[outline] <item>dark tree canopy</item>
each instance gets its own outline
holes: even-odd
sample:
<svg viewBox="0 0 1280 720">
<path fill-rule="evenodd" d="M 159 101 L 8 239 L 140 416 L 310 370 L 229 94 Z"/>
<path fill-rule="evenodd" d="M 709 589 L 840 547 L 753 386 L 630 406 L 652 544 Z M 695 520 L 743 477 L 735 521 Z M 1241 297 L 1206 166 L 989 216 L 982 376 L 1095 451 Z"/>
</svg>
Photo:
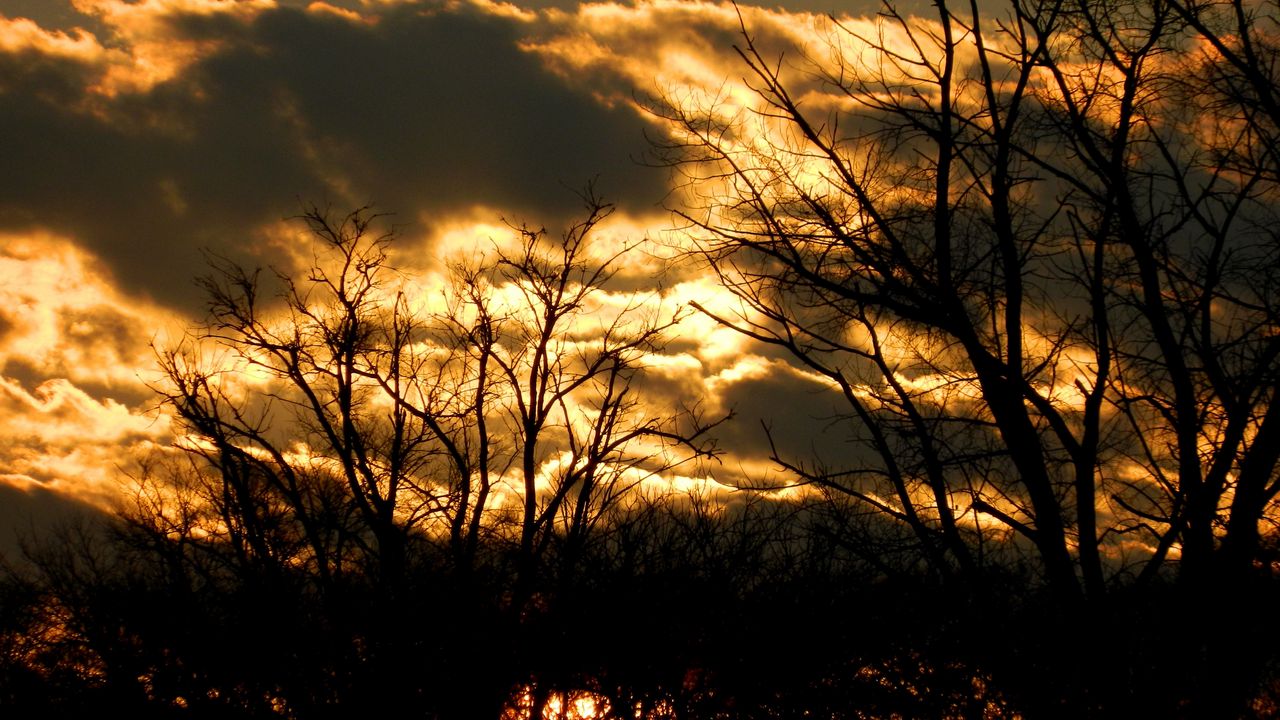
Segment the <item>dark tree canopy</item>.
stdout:
<svg viewBox="0 0 1280 720">
<path fill-rule="evenodd" d="M 737 118 L 670 99 L 657 108 L 685 131 L 663 151 L 683 166 L 701 207 L 679 209 L 696 238 L 696 253 L 743 302 L 741 313 L 718 319 L 758 340 L 785 348 L 796 360 L 845 389 L 852 434 L 869 449 L 867 466 L 819 472 L 802 458 L 777 458 L 804 480 L 856 498 L 909 529 L 932 570 L 945 575 L 972 573 L 980 563 L 974 548 L 1010 532 L 1031 549 L 1044 580 L 1064 595 L 1102 596 L 1114 582 L 1147 581 L 1169 568 L 1216 583 L 1218 570 L 1245 573 L 1266 559 L 1264 538 L 1278 484 L 1271 404 L 1277 380 L 1275 178 L 1267 141 L 1278 119 L 1257 106 L 1273 88 L 1267 58 L 1274 40 L 1265 7 L 1134 3 L 1013 2 L 1003 7 L 939 3 L 935 18 L 902 17 L 887 7 L 873 31 L 835 27 L 829 56 L 779 61 L 760 50 L 746 28 L 740 54 L 763 110 Z M 759 114 L 785 129 L 747 143 Z M 800 95 L 815 88 L 836 99 L 808 108 Z"/>
</svg>

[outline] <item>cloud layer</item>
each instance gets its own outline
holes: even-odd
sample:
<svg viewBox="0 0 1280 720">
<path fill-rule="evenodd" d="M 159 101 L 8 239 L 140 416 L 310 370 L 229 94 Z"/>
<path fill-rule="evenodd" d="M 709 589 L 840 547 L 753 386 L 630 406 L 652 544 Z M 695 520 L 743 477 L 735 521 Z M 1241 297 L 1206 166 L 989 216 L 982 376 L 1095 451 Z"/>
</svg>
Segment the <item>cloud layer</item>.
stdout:
<svg viewBox="0 0 1280 720">
<path fill-rule="evenodd" d="M 391 214 L 402 240 L 396 260 L 423 271 L 502 230 L 502 218 L 555 228 L 575 218 L 582 204 L 574 192 L 592 181 L 620 210 L 601 232 L 612 247 L 660 235 L 673 223 L 662 204 L 678 202 L 667 170 L 638 163 L 667 128 L 643 106 L 659 93 L 744 92 L 732 51 L 742 19 L 732 5 L 662 1 L 635 5 L 539 3 L 525 7 L 487 2 L 274 2 L 270 0 L 75 0 L 69 3 L 0 1 L 0 181 L 0 403 L 0 481 L 19 492 L 56 491 L 104 504 L 112 483 L 138 459 L 167 445 L 170 430 L 146 384 L 155 380 L 153 344 L 169 344 L 201 316 L 202 297 L 192 279 L 204 271 L 207 253 L 288 268 L 307 253 L 297 226 L 284 220 L 309 202 L 345 209 L 371 202 Z M 844 452 L 821 428 L 836 399 L 829 388 L 703 318 L 693 318 L 665 355 L 651 358 L 653 398 L 703 401 L 709 410 L 737 409 L 741 418 L 725 435 L 728 475 L 769 463 L 758 421 L 781 406 L 793 407 L 774 427 L 781 449 L 804 453 L 818 441 Z M 616 290 L 658 293 L 674 306 L 694 299 L 712 307 L 725 297 L 691 265 L 659 278 L 660 261 L 646 257 L 624 266 Z M 814 15 L 743 9 L 763 44 L 780 51 L 802 45 L 818 20 Z"/>
<path fill-rule="evenodd" d="M 26 20 L 5 20 L 6 52 L 0 54 L 0 148 L 9 168 L 0 188 L 0 229 L 15 232 L 40 228 L 71 236 L 105 262 L 123 287 L 173 303 L 187 299 L 189 278 L 199 270 L 201 246 L 221 250 L 252 246 L 259 228 L 297 210 L 299 199 L 348 205 L 375 201 L 412 224 L 474 204 L 518 215 L 562 216 L 578 204 L 571 191 L 594 178 L 624 205 L 652 209 L 663 196 L 663 173 L 630 162 L 645 149 L 641 118 L 627 108 L 602 106 L 545 68 L 539 57 L 519 49 L 523 20 L 474 7 L 430 8 L 414 5 L 392 6 L 365 19 L 314 6 L 308 11 L 264 3 L 185 2 L 83 3 L 108 29 L 105 37 L 43 30 Z"/>
</svg>

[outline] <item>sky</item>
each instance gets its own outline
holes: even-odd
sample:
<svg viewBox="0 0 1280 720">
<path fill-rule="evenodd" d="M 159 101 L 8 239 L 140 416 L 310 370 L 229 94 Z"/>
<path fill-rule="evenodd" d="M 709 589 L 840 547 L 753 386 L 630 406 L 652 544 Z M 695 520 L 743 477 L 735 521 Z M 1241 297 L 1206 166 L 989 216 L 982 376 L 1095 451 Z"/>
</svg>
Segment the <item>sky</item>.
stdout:
<svg viewBox="0 0 1280 720">
<path fill-rule="evenodd" d="M 112 508 L 141 461 L 171 449 L 177 430 L 157 398 L 156 349 L 169 347 L 204 317 L 203 295 L 195 283 L 212 254 L 249 265 L 290 269 L 306 239 L 294 217 L 310 202 L 343 209 L 372 204 L 395 224 L 395 264 L 428 277 L 449 259 L 508 231 L 504 221 L 560 229 L 582 213 L 578 192 L 590 183 L 618 208 L 599 234 L 631 242 L 670 240 L 677 225 L 671 211 L 684 203 L 677 177 L 652 161 L 651 142 L 672 131 L 644 105 L 656 95 L 741 97 L 746 90 L 735 54 L 740 18 L 733 5 L 674 1 L 605 3 L 384 0 L 0 0 L 0 509 L 0 545 L 69 507 Z M 712 411 L 736 410 L 737 418 L 721 429 L 724 473 L 731 479 L 770 472 L 760 421 L 772 423 L 782 447 L 804 454 L 823 442 L 836 399 L 828 386 L 704 317 L 683 322 L 665 356 L 651 362 L 665 382 Z M 794 53 L 817 35 L 827 11 L 866 16 L 848 3 L 791 0 L 769 9 L 741 6 L 741 16 L 769 51 Z M 628 288 L 678 306 L 695 301 L 712 306 L 725 295 L 693 265 L 636 261 Z"/>
</svg>

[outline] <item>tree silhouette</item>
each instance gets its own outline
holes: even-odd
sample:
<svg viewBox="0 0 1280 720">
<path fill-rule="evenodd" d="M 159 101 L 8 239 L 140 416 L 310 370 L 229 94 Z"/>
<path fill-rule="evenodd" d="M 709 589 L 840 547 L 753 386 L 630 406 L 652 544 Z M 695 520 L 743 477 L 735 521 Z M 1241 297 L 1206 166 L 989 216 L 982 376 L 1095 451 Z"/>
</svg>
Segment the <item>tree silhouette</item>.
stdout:
<svg viewBox="0 0 1280 720">
<path fill-rule="evenodd" d="M 485 526 L 484 519 L 499 484 L 514 479 L 521 509 L 515 516 L 520 563 L 534 563 L 556 533 L 577 546 L 606 508 L 639 480 L 712 452 L 699 417 L 678 410 L 666 417 L 651 416 L 637 403 L 632 385 L 645 353 L 657 351 L 676 316 L 663 320 L 639 298 L 612 312 L 598 303 L 622 253 L 597 261 L 589 253 L 589 235 L 611 208 L 588 195 L 589 216 L 552 243 L 543 231 L 520 227 L 515 249 L 500 247 L 478 265 L 452 264 L 442 308 L 420 312 L 412 307 L 434 290 L 394 285 L 404 276 L 386 265 L 390 235 L 373 233 L 376 216 L 363 209 L 337 219 L 314 207 L 302 217 L 319 245 L 314 263 L 301 278 L 279 271 L 280 304 L 264 300 L 257 273 L 223 261 L 205 281 L 212 321 L 193 343 L 162 355 L 171 387 L 163 392 L 192 436 L 189 449 L 218 473 L 217 504 L 231 545 L 247 556 L 271 562 L 278 553 L 267 528 L 295 526 L 299 537 L 289 552 L 302 552 L 322 584 L 362 558 L 392 585 L 403 571 L 407 535 L 445 530 L 460 569 L 470 565 Z M 212 345 L 236 366 L 207 368 L 197 357 Z M 262 391 L 235 385 L 246 371 L 267 376 Z"/>
<path fill-rule="evenodd" d="M 513 226 L 514 240 L 447 266 L 444 286 L 424 286 L 388 263 L 392 237 L 367 208 L 338 217 L 314 207 L 300 217 L 313 241 L 311 261 L 302 271 L 257 272 L 220 258 L 202 283 L 209 299 L 209 320 L 184 343 L 160 352 L 167 382 L 158 389 L 174 413 L 187 462 L 146 468 L 121 534 L 126 552 L 139 560 L 120 574 L 137 578 L 139 598 L 171 601 L 170 611 L 153 615 L 207 623 L 254 660 L 237 664 L 220 655 L 214 639 L 137 618 L 118 621 L 137 637 L 122 644 L 170 654 L 159 670 L 124 673 L 148 679 L 144 694 L 254 713 L 280 705 L 311 715 L 340 700 L 377 708 L 422 702 L 446 715 L 486 706 L 494 717 L 516 683 L 539 674 L 512 659 L 560 588 L 573 582 L 585 550 L 628 492 L 680 465 L 715 455 L 706 424 L 695 408 L 659 408 L 641 402 L 634 387 L 648 353 L 658 352 L 678 317 L 645 297 L 612 304 L 608 286 L 629 246 L 604 257 L 591 244 L 591 233 L 612 209 L 588 192 L 586 217 L 553 241 L 541 230 Z M 42 563 L 51 579 L 78 563 L 65 559 Z M 94 637 L 84 640 L 103 654 L 123 646 Z M 444 627 L 418 619 L 428 609 L 446 619 Z"/>
<path fill-rule="evenodd" d="M 798 479 L 873 510 L 914 537 L 916 555 L 938 576 L 979 588 L 989 568 L 1011 567 L 1024 547 L 1055 602 L 1069 610 L 1176 575 L 1196 599 L 1185 610 L 1197 623 L 1215 615 L 1223 580 L 1271 572 L 1260 528 L 1270 528 L 1277 475 L 1274 398 L 1278 373 L 1274 136 L 1275 7 L 1269 5 L 1013 0 L 1001 6 L 938 1 L 930 18 L 905 17 L 887 3 L 875 23 L 843 25 L 833 19 L 809 56 L 787 60 L 767 54 L 745 26 L 739 52 L 756 105 L 700 103 L 682 97 L 659 98 L 653 109 L 679 128 L 659 151 L 684 174 L 700 208 L 677 208 L 695 237 L 693 251 L 743 303 L 737 312 L 714 311 L 718 321 L 789 355 L 840 389 L 849 407 L 848 433 L 866 448 L 862 465 L 835 468 L 818 458 L 773 457 Z M 1256 677 L 1257 658 L 1232 663 L 1220 645 L 1189 661 L 1206 673 L 1195 707 L 1210 714 L 1240 712 L 1240 677 Z M 1087 628 L 1064 622 L 1054 644 L 1069 657 L 1095 658 Z M 1214 645 L 1205 628 L 1187 630 L 1188 647 Z"/>
</svg>

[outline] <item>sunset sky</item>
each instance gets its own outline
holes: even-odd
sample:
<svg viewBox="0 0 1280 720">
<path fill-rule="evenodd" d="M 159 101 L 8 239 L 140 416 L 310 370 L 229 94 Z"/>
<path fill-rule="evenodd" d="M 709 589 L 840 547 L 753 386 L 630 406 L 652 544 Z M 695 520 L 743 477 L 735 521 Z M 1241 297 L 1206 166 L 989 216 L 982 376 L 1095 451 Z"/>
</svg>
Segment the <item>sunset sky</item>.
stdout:
<svg viewBox="0 0 1280 720">
<path fill-rule="evenodd" d="M 651 142 L 671 132 L 643 103 L 658 95 L 750 102 L 732 45 L 739 41 L 739 15 L 732 5 L 673 1 L 598 4 L 395 0 L 0 0 L 0 421 L 0 529 L 4 542 L 63 498 L 109 507 L 138 461 L 170 448 L 174 431 L 149 384 L 157 382 L 154 346 L 169 347 L 204 316 L 196 283 L 210 253 L 250 265 L 294 269 L 308 242 L 295 217 L 308 202 L 346 209 L 374 203 L 397 229 L 394 264 L 429 281 L 448 259 L 510 232 L 503 220 L 556 230 L 581 214 L 578 191 L 590 182 L 619 208 L 599 234 L 616 242 L 651 240 L 658 255 L 680 241 L 672 211 L 685 201 L 670 170 L 649 163 Z M 681 325 L 665 356 L 651 359 L 655 384 L 713 411 L 737 410 L 737 419 L 721 431 L 723 480 L 765 476 L 771 467 L 760 421 L 771 423 L 784 450 L 841 453 L 838 430 L 827 428 L 834 400 L 822 383 L 697 315 Z M 627 262 L 623 285 L 674 308 L 695 300 L 712 307 L 726 296 L 698 268 L 644 255 Z M 770 51 L 796 50 L 823 33 L 825 12 L 858 13 L 850 4 L 816 0 L 763 10 L 742 5 L 742 18 Z"/>
</svg>

